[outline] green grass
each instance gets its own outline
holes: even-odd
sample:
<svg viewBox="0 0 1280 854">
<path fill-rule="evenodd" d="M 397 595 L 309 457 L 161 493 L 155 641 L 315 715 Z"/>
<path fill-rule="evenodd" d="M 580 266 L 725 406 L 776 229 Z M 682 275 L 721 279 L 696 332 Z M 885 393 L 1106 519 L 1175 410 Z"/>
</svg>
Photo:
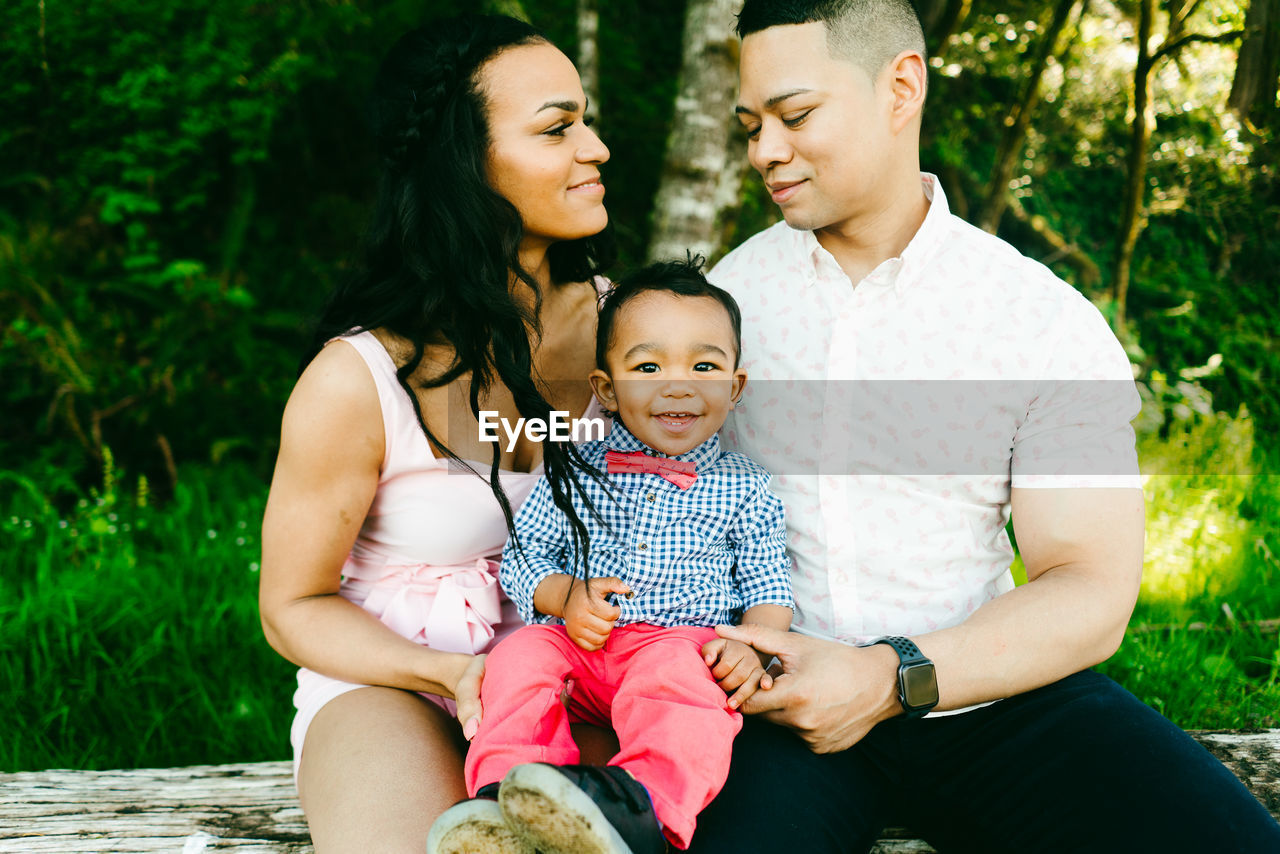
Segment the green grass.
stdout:
<svg viewBox="0 0 1280 854">
<path fill-rule="evenodd" d="M 1142 592 L 1125 641 L 1117 655 L 1100 668 L 1184 728 L 1280 727 L 1280 634 L 1255 624 L 1280 617 L 1280 477 L 1250 473 L 1265 468 L 1259 464 L 1247 417 L 1210 419 L 1170 441 L 1144 440 L 1140 451 L 1146 478 L 1147 540 Z"/>
<path fill-rule="evenodd" d="M 145 767 L 287 758 L 294 670 L 263 641 L 256 614 L 260 520 L 267 486 L 258 475 L 241 468 L 185 469 L 174 498 L 156 507 L 140 483 L 107 472 L 102 487 L 81 498 L 54 474 L 41 481 L 0 471 L 0 719 L 11 721 L 9 736 L 0 741 L 0 769 Z M 1223 473 L 1250 471 L 1253 441 L 1246 419 L 1208 422 L 1172 442 L 1143 441 L 1144 468 L 1161 473 L 1148 478 L 1148 557 L 1140 601 L 1122 650 L 1101 668 L 1184 728 L 1280 727 L 1280 635 L 1249 624 L 1280 617 L 1280 478 Z M 1211 628 L 1190 630 L 1196 621 Z"/>
<path fill-rule="evenodd" d="M 245 471 L 215 472 L 188 469 L 171 502 L 154 508 L 136 482 L 126 492 L 108 476 L 106 487 L 58 512 L 36 481 L 0 472 L 0 571 L 0 719 L 11 721 L 11 733 L 0 742 L 0 770 L 161 766 L 287 758 L 293 669 L 264 642 L 256 613 L 258 538 L 266 485 Z"/>
</svg>

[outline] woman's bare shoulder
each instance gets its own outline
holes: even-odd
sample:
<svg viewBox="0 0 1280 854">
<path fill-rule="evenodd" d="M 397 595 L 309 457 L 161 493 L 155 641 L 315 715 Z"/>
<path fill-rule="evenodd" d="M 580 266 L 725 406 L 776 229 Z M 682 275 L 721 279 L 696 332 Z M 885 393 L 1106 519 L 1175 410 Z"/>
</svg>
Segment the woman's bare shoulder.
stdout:
<svg viewBox="0 0 1280 854">
<path fill-rule="evenodd" d="M 282 431 L 282 446 L 290 446 L 316 453 L 339 449 L 346 455 L 363 451 L 380 460 L 384 445 L 381 407 L 377 387 L 367 364 L 353 346 L 338 339 L 324 347 L 307 366 L 298 380 L 285 407 Z"/>
<path fill-rule="evenodd" d="M 340 338 L 324 346 L 302 372 L 291 396 L 291 402 L 300 397 L 305 401 L 317 396 L 328 399 L 330 405 L 373 401 L 376 405 L 377 391 L 373 376 L 362 355 L 349 343 Z"/>
<path fill-rule="evenodd" d="M 432 379 L 452 367 L 455 351 L 443 335 L 437 333 L 430 340 L 423 342 L 421 358 L 411 381 L 415 384 L 422 381 Z M 414 342 L 386 329 L 374 329 L 371 333 L 387 352 L 397 369 L 401 368 L 413 360 L 416 352 L 416 346 Z"/>
</svg>

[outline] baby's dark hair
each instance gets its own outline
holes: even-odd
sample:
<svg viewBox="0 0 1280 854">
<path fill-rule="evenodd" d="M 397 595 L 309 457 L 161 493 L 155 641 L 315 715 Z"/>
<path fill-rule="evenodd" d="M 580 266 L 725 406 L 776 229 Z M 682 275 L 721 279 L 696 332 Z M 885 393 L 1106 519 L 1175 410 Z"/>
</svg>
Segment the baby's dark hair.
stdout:
<svg viewBox="0 0 1280 854">
<path fill-rule="evenodd" d="M 607 353 L 610 345 L 616 316 L 621 307 L 639 295 L 649 292 L 667 292 L 686 297 L 709 297 L 715 299 L 724 307 L 730 318 L 735 345 L 734 368 L 738 367 L 741 356 L 741 314 L 738 304 L 728 292 L 710 283 L 702 272 L 704 260 L 701 256 L 690 254 L 686 259 L 657 262 L 635 270 L 619 278 L 602 298 L 599 311 L 596 344 L 596 362 L 599 369 L 607 372 Z"/>
</svg>

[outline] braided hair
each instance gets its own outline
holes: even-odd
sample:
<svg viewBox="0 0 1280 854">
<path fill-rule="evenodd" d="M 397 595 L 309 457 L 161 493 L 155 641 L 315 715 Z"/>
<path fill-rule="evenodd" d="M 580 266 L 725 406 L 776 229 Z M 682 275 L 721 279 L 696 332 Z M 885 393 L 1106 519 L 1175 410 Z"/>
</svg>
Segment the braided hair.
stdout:
<svg viewBox="0 0 1280 854">
<path fill-rule="evenodd" d="M 488 185 L 485 168 L 490 141 L 486 101 L 478 79 L 485 63 L 508 48 L 550 42 L 529 24 L 501 15 L 462 15 L 411 31 L 395 42 L 376 75 L 369 116 L 383 162 L 375 202 L 355 273 L 335 289 L 319 322 L 303 367 L 335 336 L 382 328 L 412 344 L 412 355 L 397 371 L 398 381 L 408 394 L 423 434 L 453 462 L 479 475 L 433 434 L 423 417 L 414 388 L 440 388 L 470 373 L 469 406 L 478 419 L 481 396 L 497 381 L 510 391 L 521 417 L 550 420 L 551 407 L 536 385 L 528 332 L 540 333 L 541 286 L 518 260 L 524 225 L 516 208 Z M 576 489 L 595 519 L 600 516 L 578 484 L 575 468 L 601 481 L 604 477 L 584 462 L 573 443 L 548 441 L 543 446 L 544 469 L 556 504 L 569 520 L 575 547 L 587 548 L 587 532 L 569 497 Z M 614 261 L 613 236 L 608 228 L 600 234 L 555 244 L 547 251 L 551 278 L 555 283 L 588 281 Z M 453 363 L 430 378 L 417 377 L 428 344 L 446 340 L 454 352 Z M 487 480 L 503 512 L 509 534 L 515 538 L 512 509 L 499 480 L 499 447 L 495 442 Z M 513 275 L 533 290 L 533 307 L 522 305 L 511 293 L 510 280 Z"/>
</svg>

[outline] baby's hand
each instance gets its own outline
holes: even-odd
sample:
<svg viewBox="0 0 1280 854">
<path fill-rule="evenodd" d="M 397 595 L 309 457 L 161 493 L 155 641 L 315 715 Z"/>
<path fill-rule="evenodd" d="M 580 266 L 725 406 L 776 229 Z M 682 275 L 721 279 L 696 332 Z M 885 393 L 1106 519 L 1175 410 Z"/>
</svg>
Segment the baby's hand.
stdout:
<svg viewBox="0 0 1280 854">
<path fill-rule="evenodd" d="M 603 646 L 621 612 L 620 608 L 607 600 L 606 596 L 612 592 L 629 597 L 631 590 L 621 579 L 614 577 L 592 578 L 589 586 L 580 579 L 574 579 L 567 603 L 564 608 L 564 618 L 568 635 L 580 647 L 589 651 L 598 650 Z"/>
<path fill-rule="evenodd" d="M 760 657 L 752 647 L 739 641 L 718 638 L 709 642 L 702 647 L 703 658 L 720 687 L 729 695 L 728 704 L 729 709 L 737 709 L 758 690 L 768 690 L 772 685 L 772 678 L 764 669 Z"/>
</svg>

